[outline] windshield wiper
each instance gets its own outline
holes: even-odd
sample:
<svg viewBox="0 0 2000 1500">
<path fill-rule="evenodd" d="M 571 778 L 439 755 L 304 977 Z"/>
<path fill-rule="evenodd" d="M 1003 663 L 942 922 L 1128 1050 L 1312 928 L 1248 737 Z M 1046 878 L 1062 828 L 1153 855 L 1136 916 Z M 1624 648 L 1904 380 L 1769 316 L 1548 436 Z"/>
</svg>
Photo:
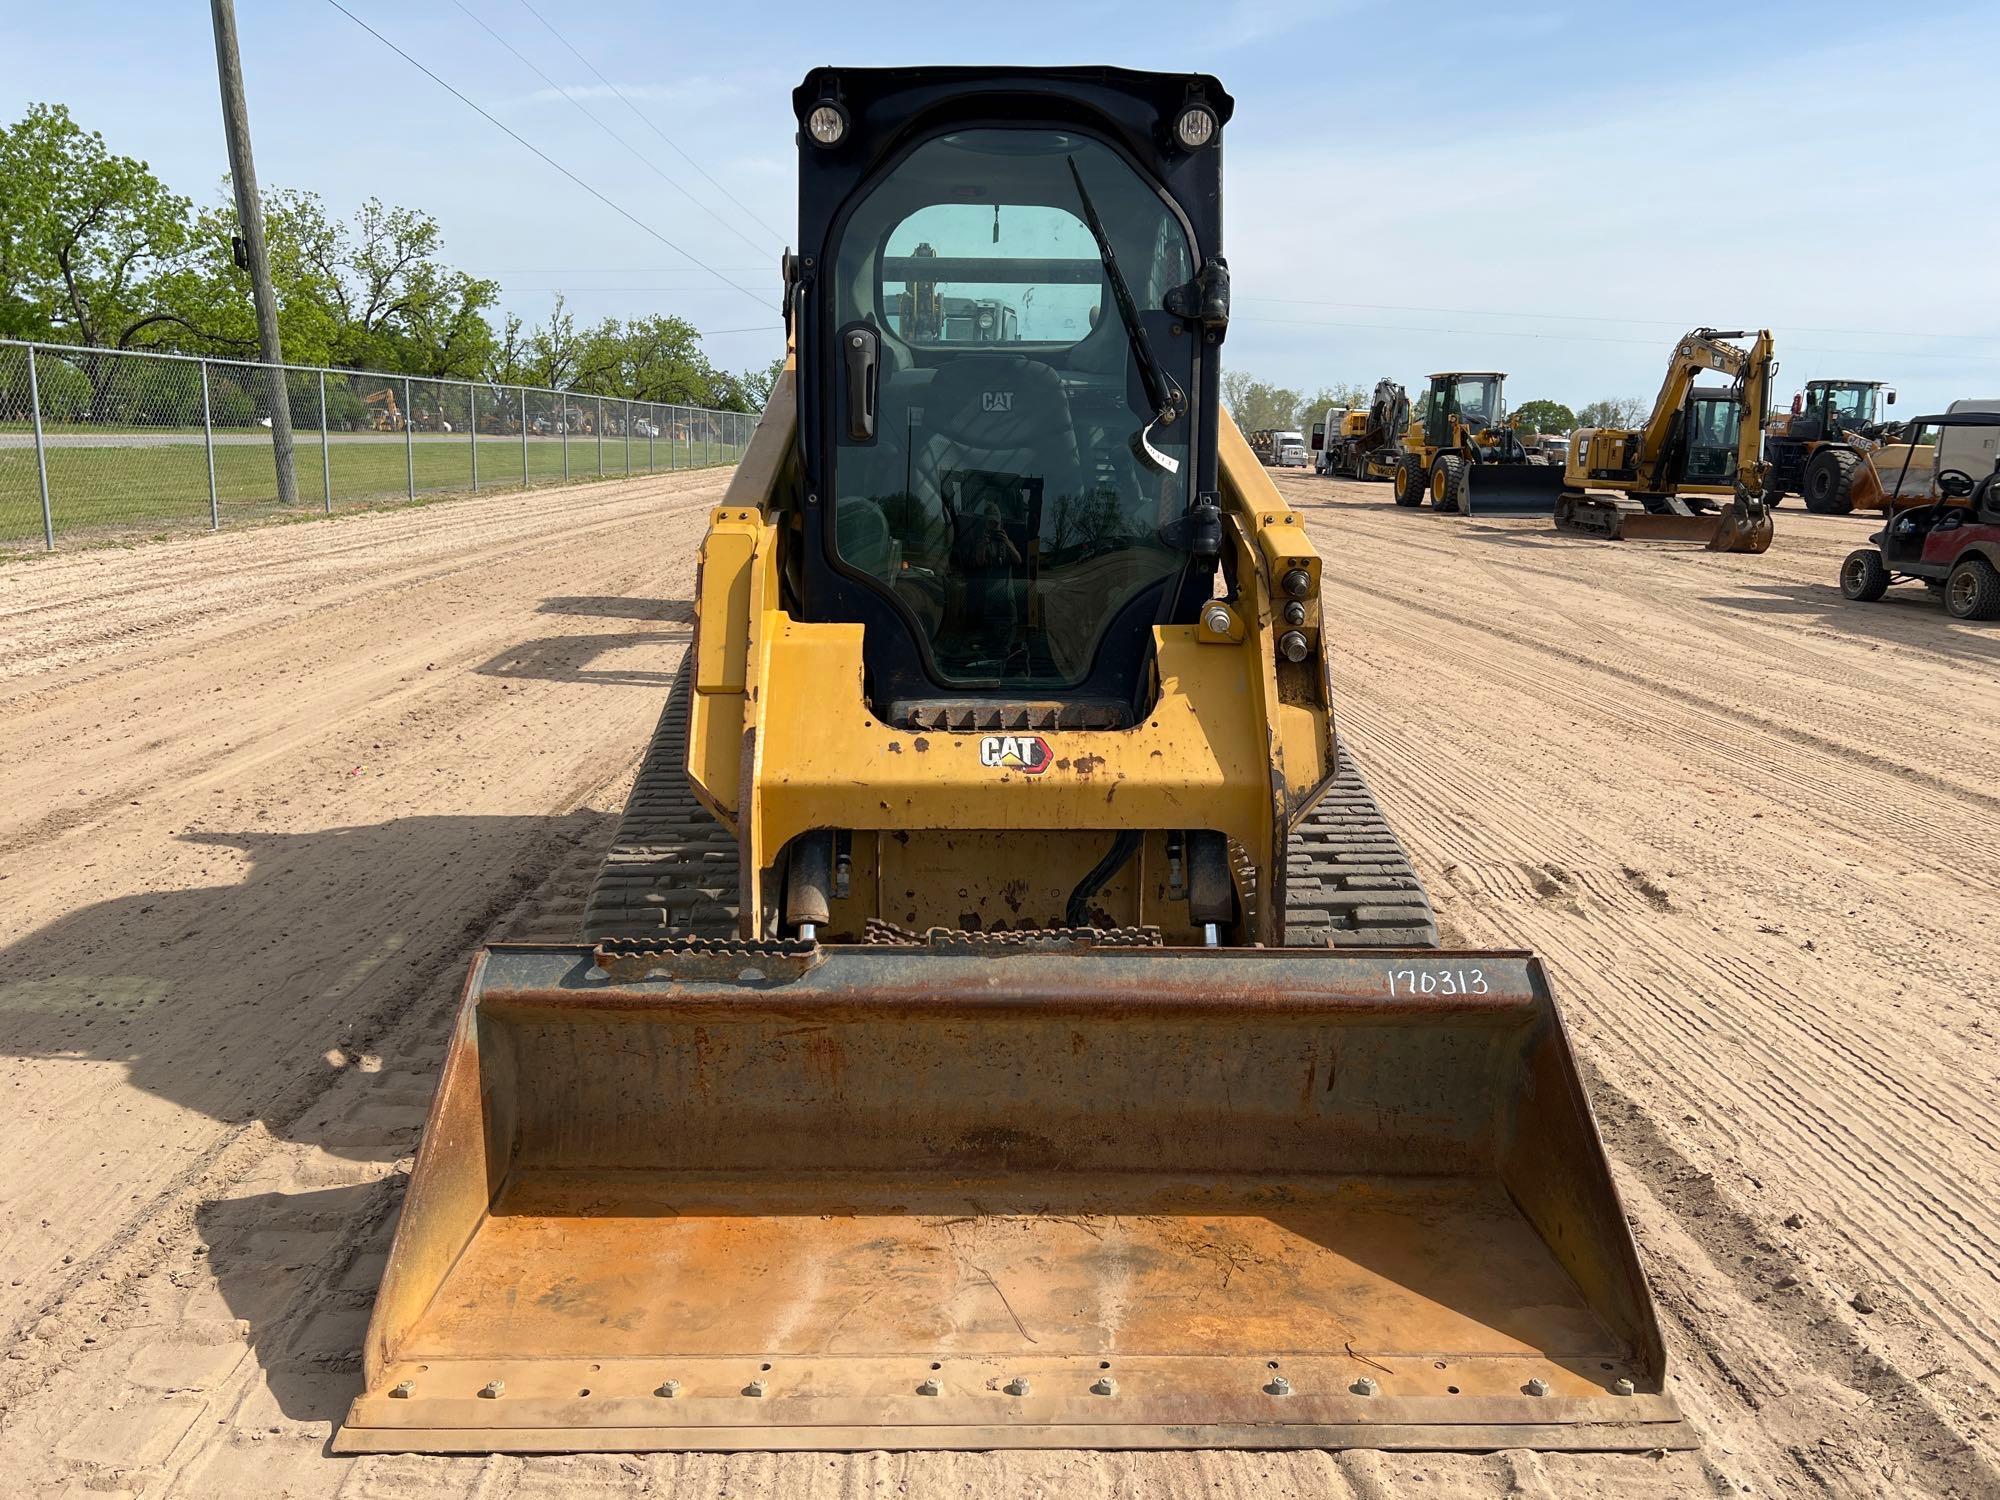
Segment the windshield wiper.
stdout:
<svg viewBox="0 0 2000 1500">
<path fill-rule="evenodd" d="M 1154 425 L 1172 425 L 1187 412 L 1187 398 L 1155 354 L 1128 285 L 1118 267 L 1114 251 L 1073 157 L 1065 158 L 1076 187 L 1088 226 L 1096 243 L 1115 304 L 1155 416 L 1133 439 L 1133 447 L 1140 456 L 1167 473 L 1178 473 L 1179 462 L 1154 447 L 1149 438 Z"/>
</svg>

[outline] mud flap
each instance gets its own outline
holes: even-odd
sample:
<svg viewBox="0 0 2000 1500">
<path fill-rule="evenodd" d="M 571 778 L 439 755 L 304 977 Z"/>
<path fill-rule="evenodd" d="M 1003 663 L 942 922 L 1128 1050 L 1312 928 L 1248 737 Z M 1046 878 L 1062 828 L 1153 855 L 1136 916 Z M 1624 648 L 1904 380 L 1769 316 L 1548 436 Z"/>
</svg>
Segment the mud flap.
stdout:
<svg viewBox="0 0 2000 1500">
<path fill-rule="evenodd" d="M 365 1387 L 333 1445 L 340 1452 L 1271 1447 L 1650 1450 L 1693 1444 L 1665 1385 L 1663 1346 L 1635 1251 L 1541 965 L 1521 952 L 1241 950 L 1088 947 L 838 948 L 697 942 L 671 946 L 494 947 L 476 959 L 365 1345 Z"/>
</svg>

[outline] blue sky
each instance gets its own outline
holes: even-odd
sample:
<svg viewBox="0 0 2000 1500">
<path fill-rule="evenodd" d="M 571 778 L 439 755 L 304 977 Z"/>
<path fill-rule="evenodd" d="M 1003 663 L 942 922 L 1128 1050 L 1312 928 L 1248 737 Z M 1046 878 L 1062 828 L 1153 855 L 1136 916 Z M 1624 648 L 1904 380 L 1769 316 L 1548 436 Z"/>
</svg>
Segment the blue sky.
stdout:
<svg viewBox="0 0 2000 1500">
<path fill-rule="evenodd" d="M 1503 367 L 1514 400 L 1651 394 L 1674 336 L 1694 324 L 1775 328 L 1782 395 L 1815 375 L 1883 378 L 1900 387 L 1899 413 L 2000 392 L 2000 202 L 1990 175 L 2000 110 L 1990 79 L 2000 21 L 1990 4 L 1482 5 L 1239 1 L 1207 6 L 1025 0 L 993 5 L 535 3 L 537 9 L 653 122 L 633 115 L 516 0 L 346 0 L 351 9 L 616 203 L 751 294 L 725 286 L 533 157 L 321 0 L 237 0 L 260 178 L 314 191 L 343 213 L 369 194 L 435 214 L 454 263 L 501 280 L 507 307 L 539 319 L 560 289 L 583 318 L 672 310 L 709 332 L 715 357 L 741 369 L 777 352 L 776 259 L 794 220 L 790 89 L 812 64 L 1104 62 L 1217 73 L 1238 101 L 1226 138 L 1227 237 L 1237 299 L 1227 353 L 1234 364 L 1294 385 L 1418 378 L 1437 367 Z M 206 5 L 69 0 L 0 14 L 0 113 L 14 118 L 30 99 L 59 101 L 185 193 L 213 196 L 225 167 Z M 556 89 L 467 18 L 469 9 L 557 84 Z M 609 138 L 559 91 L 566 88 L 634 149 Z"/>
</svg>

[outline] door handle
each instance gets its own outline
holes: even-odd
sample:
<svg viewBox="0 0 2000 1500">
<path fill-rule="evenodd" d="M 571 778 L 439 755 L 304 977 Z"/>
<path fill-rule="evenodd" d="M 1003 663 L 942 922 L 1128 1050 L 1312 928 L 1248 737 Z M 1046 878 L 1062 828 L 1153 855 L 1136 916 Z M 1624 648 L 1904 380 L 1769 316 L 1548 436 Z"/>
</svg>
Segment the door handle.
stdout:
<svg viewBox="0 0 2000 1500">
<path fill-rule="evenodd" d="M 879 340 L 875 328 L 858 323 L 847 328 L 841 333 L 846 374 L 847 437 L 854 442 L 872 442 L 876 434 L 876 408 L 879 377 Z"/>
</svg>

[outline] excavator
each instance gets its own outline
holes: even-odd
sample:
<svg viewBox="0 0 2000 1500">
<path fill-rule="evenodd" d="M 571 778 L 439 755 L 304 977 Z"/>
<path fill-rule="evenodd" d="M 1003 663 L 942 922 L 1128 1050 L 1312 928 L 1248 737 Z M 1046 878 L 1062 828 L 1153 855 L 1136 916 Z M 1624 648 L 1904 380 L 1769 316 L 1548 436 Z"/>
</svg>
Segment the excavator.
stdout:
<svg viewBox="0 0 2000 1500">
<path fill-rule="evenodd" d="M 1660 1450 L 1693 1444 L 1670 1389 L 1660 1329 L 1545 967 L 1524 950 L 1444 948 L 1422 883 L 1337 731 L 1332 649 L 1345 630 L 1320 554 L 1221 406 L 1217 379 L 1231 301 L 1220 209 L 1228 94 L 1214 77 L 1097 67 L 814 69 L 792 96 L 799 133 L 799 251 L 785 259 L 788 360 L 700 546 L 695 633 L 573 943 L 487 946 L 474 958 L 363 1349 L 363 1386 L 334 1445 L 348 1452 L 1284 1447 Z M 961 341 L 947 322 L 891 319 L 911 283 L 1031 309 L 1015 342 Z"/>
<path fill-rule="evenodd" d="M 390 387 L 385 387 L 363 397 L 364 406 L 377 409 L 370 412 L 372 429 L 376 431 L 402 431 L 404 418 L 397 404 L 394 389 Z"/>
<path fill-rule="evenodd" d="M 1402 435 L 1409 422 L 1409 402 L 1404 386 L 1386 377 L 1376 383 L 1368 407 L 1345 410 L 1337 423 L 1331 410 L 1323 423 L 1315 424 L 1319 450 L 1316 467 L 1324 475 L 1358 479 L 1392 479 L 1400 463 Z"/>
<path fill-rule="evenodd" d="M 1428 496 L 1433 510 L 1469 514 L 1473 511 L 1475 489 L 1482 509 L 1539 510 L 1552 503 L 1561 483 L 1560 470 L 1531 456 L 1508 418 L 1504 398 L 1504 372 L 1481 371 L 1433 373 L 1426 394 L 1412 411 L 1393 479 L 1393 497 L 1398 505 L 1415 508 Z"/>
<path fill-rule="evenodd" d="M 1758 330 L 1749 349 L 1728 341 L 1753 336 L 1743 331 L 1697 328 L 1677 342 L 1652 409 L 1642 429 L 1581 429 L 1572 433 L 1554 516 L 1557 528 L 1611 539 L 1696 541 L 1717 552 L 1762 553 L 1771 545 L 1774 524 L 1764 498 L 1765 471 L 1759 448 L 1758 416 L 1764 411 L 1776 364 L 1770 331 Z M 1699 513 L 1682 494 L 1699 421 L 1714 426 L 1713 404 L 1698 402 L 1695 381 L 1701 370 L 1729 375 L 1737 419 L 1737 453 L 1731 501 L 1711 514 Z"/>
</svg>

